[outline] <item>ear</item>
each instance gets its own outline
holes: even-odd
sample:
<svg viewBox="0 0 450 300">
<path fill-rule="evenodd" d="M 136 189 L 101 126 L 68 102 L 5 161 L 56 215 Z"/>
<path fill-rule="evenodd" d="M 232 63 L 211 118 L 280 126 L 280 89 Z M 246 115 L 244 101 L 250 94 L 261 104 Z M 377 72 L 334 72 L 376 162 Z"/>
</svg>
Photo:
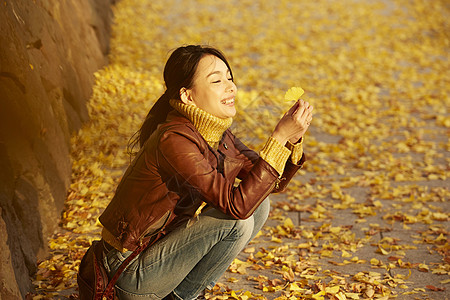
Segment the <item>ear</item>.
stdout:
<svg viewBox="0 0 450 300">
<path fill-rule="evenodd" d="M 195 104 L 192 97 L 192 91 L 183 87 L 183 88 L 180 89 L 180 98 L 183 103 L 187 105 L 195 105 Z"/>
</svg>

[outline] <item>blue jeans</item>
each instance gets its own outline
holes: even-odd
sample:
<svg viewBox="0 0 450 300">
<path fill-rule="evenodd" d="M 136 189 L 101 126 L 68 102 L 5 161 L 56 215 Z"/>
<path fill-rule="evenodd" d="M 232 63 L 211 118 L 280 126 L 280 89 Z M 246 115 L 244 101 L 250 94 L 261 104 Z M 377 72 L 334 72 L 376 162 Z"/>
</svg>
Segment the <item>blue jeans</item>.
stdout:
<svg viewBox="0 0 450 300">
<path fill-rule="evenodd" d="M 183 226 L 175 230 L 153 245 L 142 252 L 137 258 L 133 260 L 117 281 L 116 290 L 120 299 L 161 299 L 172 292 L 181 299 L 194 299 L 206 288 L 212 288 L 234 259 L 258 232 L 262 227 L 267 219 L 271 203 L 267 197 L 255 211 L 252 216 L 245 220 L 236 220 L 212 208 L 200 214 L 197 221 L 188 226 Z M 116 250 L 112 250 L 107 253 L 104 263 L 111 276 L 115 272 L 122 262 L 133 252 L 122 253 Z"/>
</svg>

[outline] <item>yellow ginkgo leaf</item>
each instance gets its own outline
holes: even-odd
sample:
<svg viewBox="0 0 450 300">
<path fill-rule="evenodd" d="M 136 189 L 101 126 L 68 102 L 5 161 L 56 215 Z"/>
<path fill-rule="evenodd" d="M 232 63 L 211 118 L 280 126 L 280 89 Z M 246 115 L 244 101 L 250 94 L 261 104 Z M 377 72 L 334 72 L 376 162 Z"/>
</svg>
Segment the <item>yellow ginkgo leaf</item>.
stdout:
<svg viewBox="0 0 450 300">
<path fill-rule="evenodd" d="M 299 99 L 304 93 L 304 90 L 300 87 L 292 87 L 286 92 L 285 96 L 285 100 L 288 101 L 295 101 Z"/>
<path fill-rule="evenodd" d="M 333 295 L 339 292 L 340 287 L 337 284 L 336 286 L 328 287 L 325 288 L 325 292 L 328 294 L 332 294 Z"/>
</svg>

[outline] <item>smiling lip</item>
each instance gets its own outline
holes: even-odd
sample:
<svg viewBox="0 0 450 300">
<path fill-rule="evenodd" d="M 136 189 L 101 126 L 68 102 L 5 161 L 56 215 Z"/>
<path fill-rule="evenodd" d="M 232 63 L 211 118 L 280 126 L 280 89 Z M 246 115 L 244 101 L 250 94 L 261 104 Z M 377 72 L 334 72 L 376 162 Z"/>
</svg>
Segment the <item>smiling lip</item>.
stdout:
<svg viewBox="0 0 450 300">
<path fill-rule="evenodd" d="M 235 100 L 234 97 L 235 96 L 221 100 L 221 103 L 227 105 L 234 105 Z"/>
</svg>

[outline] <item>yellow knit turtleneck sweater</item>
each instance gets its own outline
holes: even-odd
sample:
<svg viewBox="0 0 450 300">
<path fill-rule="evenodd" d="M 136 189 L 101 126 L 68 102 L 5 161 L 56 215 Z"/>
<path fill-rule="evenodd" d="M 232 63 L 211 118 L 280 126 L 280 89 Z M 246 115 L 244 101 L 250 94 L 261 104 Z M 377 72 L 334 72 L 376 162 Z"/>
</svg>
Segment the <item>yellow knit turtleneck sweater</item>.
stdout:
<svg viewBox="0 0 450 300">
<path fill-rule="evenodd" d="M 217 150 L 217 148 L 224 132 L 231 126 L 233 119 L 231 118 L 222 119 L 215 116 L 193 105 L 187 105 L 182 102 L 178 100 L 170 100 L 170 105 L 179 112 L 191 121 L 196 128 L 209 145 Z"/>
</svg>

